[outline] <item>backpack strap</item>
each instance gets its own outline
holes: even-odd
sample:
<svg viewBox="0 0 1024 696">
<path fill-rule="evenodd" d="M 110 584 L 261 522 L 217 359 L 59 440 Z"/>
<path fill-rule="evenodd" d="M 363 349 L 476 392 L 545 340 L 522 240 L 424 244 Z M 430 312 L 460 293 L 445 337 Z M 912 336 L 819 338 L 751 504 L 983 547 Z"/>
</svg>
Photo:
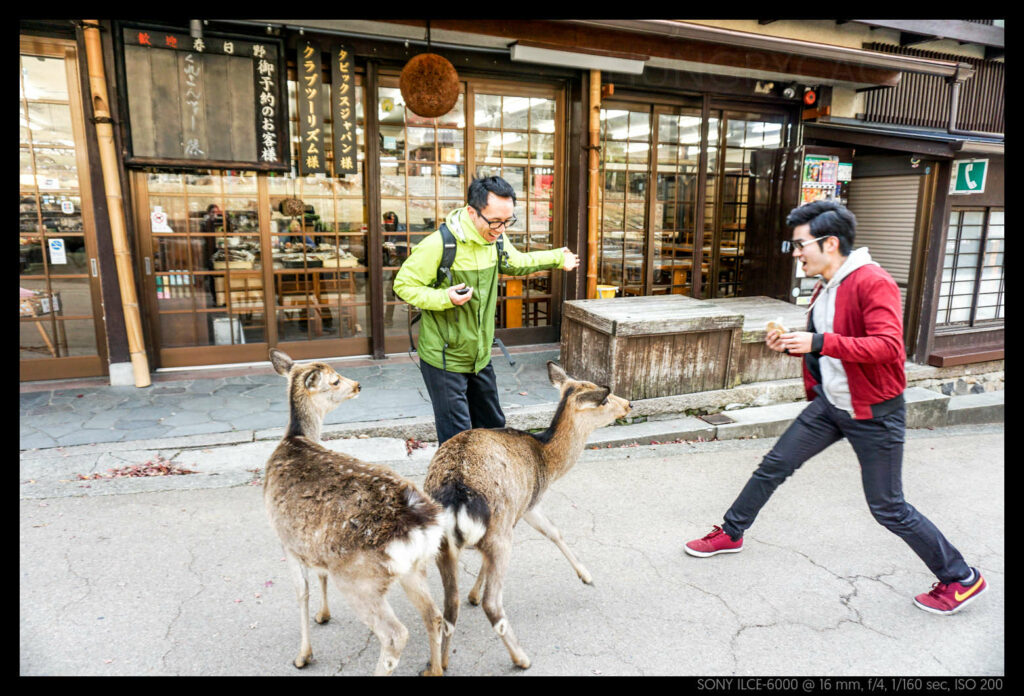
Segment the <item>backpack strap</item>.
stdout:
<svg viewBox="0 0 1024 696">
<path fill-rule="evenodd" d="M 457 250 L 457 243 L 455 237 L 443 221 L 439 229 L 441 234 L 443 246 L 442 258 L 439 265 L 435 282 L 433 286 L 438 289 L 446 278 L 450 286 L 454 284 L 451 269 L 454 263 Z"/>
<path fill-rule="evenodd" d="M 441 287 L 444 281 L 448 281 L 449 286 L 453 285 L 454 281 L 451 271 L 457 251 L 457 241 L 444 221 L 439 228 L 442 240 L 442 257 L 432 287 L 437 288 Z M 419 310 L 409 324 L 408 328 L 410 344 L 410 353 L 415 350 L 412 334 L 412 325 L 416 323 L 421 319 L 423 310 Z M 444 361 L 445 356 L 443 350 L 442 355 Z"/>
</svg>

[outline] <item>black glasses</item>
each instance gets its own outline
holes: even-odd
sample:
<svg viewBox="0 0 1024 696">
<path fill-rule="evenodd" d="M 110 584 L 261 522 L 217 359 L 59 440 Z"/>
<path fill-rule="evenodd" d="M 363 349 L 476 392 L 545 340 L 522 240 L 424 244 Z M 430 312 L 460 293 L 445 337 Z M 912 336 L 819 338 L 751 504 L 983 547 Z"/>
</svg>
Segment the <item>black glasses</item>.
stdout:
<svg viewBox="0 0 1024 696">
<path fill-rule="evenodd" d="M 818 241 L 836 235 L 826 235 L 807 240 L 786 240 L 782 241 L 781 246 L 782 253 L 790 253 L 795 249 L 801 249 L 812 242 Z"/>
<path fill-rule="evenodd" d="M 510 218 L 506 220 L 491 220 L 483 216 L 482 211 L 474 205 L 473 207 L 478 213 L 481 219 L 486 222 L 491 230 L 497 230 L 503 227 L 507 229 L 515 225 L 517 221 L 517 217 L 514 215 Z"/>
</svg>

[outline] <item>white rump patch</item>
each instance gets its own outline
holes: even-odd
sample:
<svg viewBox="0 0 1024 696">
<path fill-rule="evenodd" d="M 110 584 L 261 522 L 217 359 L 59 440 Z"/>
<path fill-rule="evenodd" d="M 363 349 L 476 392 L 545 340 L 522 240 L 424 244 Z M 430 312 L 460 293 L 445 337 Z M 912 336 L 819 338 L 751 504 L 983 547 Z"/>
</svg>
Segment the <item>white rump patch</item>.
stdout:
<svg viewBox="0 0 1024 696">
<path fill-rule="evenodd" d="M 487 530 L 486 526 L 480 521 L 476 520 L 470 516 L 464 507 L 459 510 L 457 518 L 457 525 L 463 537 L 465 546 L 473 546 L 483 537 Z"/>
<path fill-rule="evenodd" d="M 444 530 L 440 524 L 434 524 L 414 529 L 404 538 L 396 539 L 390 542 L 384 550 L 391 560 L 389 568 L 395 575 L 406 575 L 418 562 L 431 560 L 437 553 Z"/>
<path fill-rule="evenodd" d="M 483 523 L 472 518 L 464 507 L 460 507 L 457 517 L 454 513 L 454 508 L 443 508 L 440 518 L 446 536 L 452 546 L 456 547 L 456 527 L 458 527 L 463 539 L 462 548 L 471 547 L 485 535 L 486 527 Z"/>
</svg>

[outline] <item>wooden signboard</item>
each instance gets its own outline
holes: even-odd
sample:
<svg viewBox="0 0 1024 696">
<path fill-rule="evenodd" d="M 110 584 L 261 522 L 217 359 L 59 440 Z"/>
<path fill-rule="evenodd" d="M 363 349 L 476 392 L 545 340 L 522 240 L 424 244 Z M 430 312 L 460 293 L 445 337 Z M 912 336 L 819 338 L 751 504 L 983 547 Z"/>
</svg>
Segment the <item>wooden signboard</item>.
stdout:
<svg viewBox="0 0 1024 696">
<path fill-rule="evenodd" d="M 130 154 L 125 163 L 138 166 L 176 166 L 290 171 L 283 45 L 279 39 L 229 36 L 207 32 L 202 38 L 193 38 L 185 30 L 154 25 L 118 24 L 119 44 L 119 77 L 123 88 Z"/>
<path fill-rule="evenodd" d="M 324 87 L 321 72 L 321 52 L 318 45 L 307 41 L 301 41 L 297 48 L 298 95 L 299 123 L 299 170 L 302 175 L 318 173 L 326 173 L 326 151 L 324 143 L 325 120 L 322 105 Z"/>
<path fill-rule="evenodd" d="M 334 173 L 338 176 L 357 173 L 357 157 L 355 123 L 355 84 L 353 76 L 353 57 L 343 45 L 335 44 L 331 49 L 332 110 L 334 165 Z"/>
</svg>

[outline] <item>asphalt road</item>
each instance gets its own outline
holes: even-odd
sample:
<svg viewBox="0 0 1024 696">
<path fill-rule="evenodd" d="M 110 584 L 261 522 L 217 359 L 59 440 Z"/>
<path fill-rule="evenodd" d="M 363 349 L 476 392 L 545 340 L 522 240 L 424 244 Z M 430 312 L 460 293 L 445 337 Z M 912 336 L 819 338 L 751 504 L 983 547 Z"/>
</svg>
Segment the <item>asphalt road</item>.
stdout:
<svg viewBox="0 0 1024 696">
<path fill-rule="evenodd" d="M 853 450 L 843 441 L 811 460 L 778 490 L 747 534 L 744 552 L 698 560 L 682 553 L 683 542 L 707 532 L 721 517 L 773 440 L 742 440 L 585 451 L 577 467 L 551 487 L 542 506 L 594 578 L 594 586 L 584 586 L 555 546 L 526 524 L 519 525 L 503 598 L 509 619 L 533 664 L 527 672 L 516 668 L 480 609 L 463 603 L 449 675 L 834 675 L 1005 675 L 1004 428 L 998 424 L 908 431 L 904 471 L 906 498 L 933 521 L 989 581 L 989 591 L 957 616 L 935 616 L 915 608 L 911 600 L 935 580 L 907 545 L 873 521 L 864 500 Z M 260 487 L 238 477 L 211 477 L 204 488 L 153 491 L 145 479 L 94 481 L 77 496 L 25 497 L 20 500 L 20 675 L 364 675 L 372 673 L 379 652 L 376 640 L 331 589 L 332 621 L 310 627 L 315 662 L 300 672 L 291 665 L 300 639 L 295 595 L 278 543 L 264 515 Z M 427 663 L 428 647 L 418 614 L 396 585 L 390 602 L 411 636 L 395 675 L 414 675 Z M 479 555 L 464 552 L 460 585 L 464 599 L 479 567 Z M 394 465 L 420 484 L 426 464 L 422 459 Z M 429 578 L 436 601 L 443 597 L 435 568 Z M 319 605 L 318 592 L 311 593 L 311 615 Z"/>
</svg>

